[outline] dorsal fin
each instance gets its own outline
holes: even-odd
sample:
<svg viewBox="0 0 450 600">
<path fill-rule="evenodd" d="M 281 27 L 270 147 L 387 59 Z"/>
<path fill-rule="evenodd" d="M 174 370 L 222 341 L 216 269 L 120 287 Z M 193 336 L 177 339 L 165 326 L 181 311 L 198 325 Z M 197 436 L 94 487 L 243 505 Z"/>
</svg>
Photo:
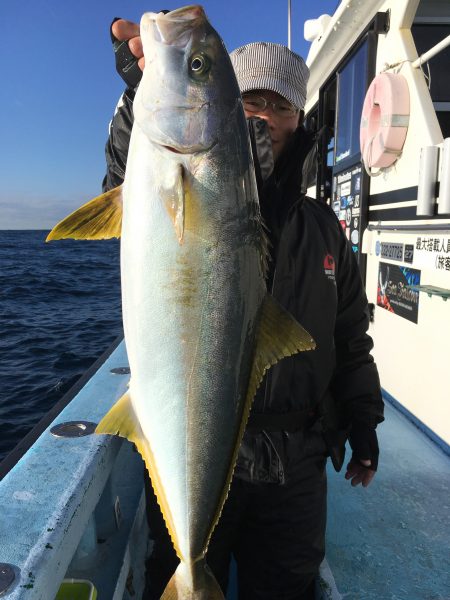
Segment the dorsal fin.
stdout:
<svg viewBox="0 0 450 600">
<path fill-rule="evenodd" d="M 251 402 L 267 370 L 283 358 L 305 351 L 313 350 L 316 346 L 315 342 L 311 336 L 286 309 L 281 306 L 269 293 L 265 299 L 262 307 L 256 344 L 255 356 L 248 389 L 247 402 Z"/>
<path fill-rule="evenodd" d="M 271 295 L 267 294 L 262 305 L 258 329 L 256 337 L 256 344 L 244 409 L 240 428 L 235 449 L 223 494 L 213 521 L 208 537 L 208 544 L 213 531 L 218 521 L 229 490 L 238 452 L 248 420 L 254 397 L 266 371 L 283 358 L 305 351 L 316 349 L 316 344 L 311 336 L 288 311 L 279 304 Z"/>
</svg>

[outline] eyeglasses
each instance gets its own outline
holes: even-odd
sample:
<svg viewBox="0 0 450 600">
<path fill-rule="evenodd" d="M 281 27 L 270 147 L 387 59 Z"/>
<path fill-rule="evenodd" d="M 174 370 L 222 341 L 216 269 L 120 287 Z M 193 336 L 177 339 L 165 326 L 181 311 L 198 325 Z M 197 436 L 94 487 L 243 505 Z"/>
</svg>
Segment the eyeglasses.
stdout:
<svg viewBox="0 0 450 600">
<path fill-rule="evenodd" d="M 254 113 L 264 112 L 268 106 L 271 106 L 274 113 L 279 116 L 284 117 L 292 117 L 298 114 L 299 110 L 286 100 L 281 100 L 277 102 L 270 102 L 263 98 L 265 97 L 245 94 L 242 96 L 244 108 L 247 112 Z"/>
</svg>

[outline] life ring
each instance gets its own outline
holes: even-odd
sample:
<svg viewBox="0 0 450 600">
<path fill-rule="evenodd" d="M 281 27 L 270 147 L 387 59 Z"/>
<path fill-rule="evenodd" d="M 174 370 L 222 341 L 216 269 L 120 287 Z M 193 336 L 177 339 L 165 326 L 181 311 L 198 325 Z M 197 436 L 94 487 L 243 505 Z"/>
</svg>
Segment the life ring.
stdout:
<svg viewBox="0 0 450 600">
<path fill-rule="evenodd" d="M 388 73 L 382 73 L 374 78 L 367 91 L 363 106 L 360 127 L 360 143 L 362 159 L 369 174 L 372 167 L 385 168 L 391 166 L 398 158 L 402 151 L 408 130 L 410 110 L 409 88 L 405 77 L 400 74 Z"/>
</svg>

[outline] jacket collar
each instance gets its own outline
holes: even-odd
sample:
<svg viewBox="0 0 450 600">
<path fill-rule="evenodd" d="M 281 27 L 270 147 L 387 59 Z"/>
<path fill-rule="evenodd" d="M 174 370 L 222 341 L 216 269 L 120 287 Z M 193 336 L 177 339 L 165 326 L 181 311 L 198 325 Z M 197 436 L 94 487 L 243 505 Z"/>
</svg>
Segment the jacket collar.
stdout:
<svg viewBox="0 0 450 600">
<path fill-rule="evenodd" d="M 294 204 L 302 203 L 303 199 L 302 186 L 303 167 L 306 158 L 313 147 L 315 142 L 315 136 L 309 133 L 301 125 L 292 135 L 275 164 L 273 171 L 265 180 L 260 187 L 260 202 L 263 218 L 276 239 L 280 232 L 289 211 Z"/>
<path fill-rule="evenodd" d="M 306 131 L 303 126 L 299 126 L 291 136 L 281 154 L 275 164 L 273 174 L 277 185 L 284 185 L 289 182 L 292 184 L 295 182 L 301 186 L 302 173 L 303 165 L 306 157 L 313 147 L 315 142 L 315 135 Z"/>
</svg>

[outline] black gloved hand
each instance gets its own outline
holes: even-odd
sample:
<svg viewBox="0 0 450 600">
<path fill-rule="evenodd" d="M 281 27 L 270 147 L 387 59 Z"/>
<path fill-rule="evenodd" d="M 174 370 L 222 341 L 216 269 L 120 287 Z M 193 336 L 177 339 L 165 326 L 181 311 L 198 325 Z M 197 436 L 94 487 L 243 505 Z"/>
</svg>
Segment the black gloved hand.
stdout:
<svg viewBox="0 0 450 600">
<path fill-rule="evenodd" d="M 112 32 L 112 25 L 121 18 L 116 16 L 111 23 L 110 28 L 110 34 L 115 55 L 116 67 L 117 71 L 128 87 L 134 89 L 139 83 L 142 77 L 142 71 L 138 64 L 138 61 L 129 48 L 128 40 L 121 41 L 116 38 Z M 171 11 L 163 9 L 164 10 L 158 11 L 166 14 Z"/>
<path fill-rule="evenodd" d="M 371 465 L 367 468 L 373 471 L 377 470 L 379 454 L 379 449 L 376 431 L 373 427 L 371 427 L 360 421 L 354 421 L 349 436 L 349 442 L 353 452 L 351 460 L 359 462 L 362 466 L 366 466 L 361 463 L 362 460 L 371 460 Z"/>
<path fill-rule="evenodd" d="M 110 28 L 110 34 L 113 45 L 113 49 L 115 54 L 116 70 L 129 88 L 136 88 L 142 77 L 142 71 L 139 66 L 135 56 L 131 52 L 127 41 L 121 41 L 116 38 L 112 32 L 112 25 L 121 18 L 116 16 L 111 23 Z"/>
</svg>

